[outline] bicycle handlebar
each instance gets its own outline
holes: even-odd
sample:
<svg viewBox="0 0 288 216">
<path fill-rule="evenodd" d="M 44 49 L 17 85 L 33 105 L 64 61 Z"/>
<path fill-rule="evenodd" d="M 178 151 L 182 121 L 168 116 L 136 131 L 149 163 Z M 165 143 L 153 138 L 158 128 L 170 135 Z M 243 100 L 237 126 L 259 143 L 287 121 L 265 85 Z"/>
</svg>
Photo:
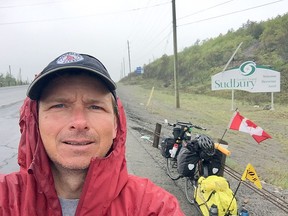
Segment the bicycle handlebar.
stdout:
<svg viewBox="0 0 288 216">
<path fill-rule="evenodd" d="M 220 151 L 227 156 L 230 156 L 231 152 L 227 149 L 223 147 L 220 143 L 214 143 L 215 150 L 216 149 Z"/>
<path fill-rule="evenodd" d="M 169 123 L 167 124 L 170 126 L 176 127 L 175 126 L 177 125 L 182 126 L 186 127 L 185 126 L 189 127 L 193 127 L 197 129 L 204 130 L 208 130 L 206 128 L 196 125 L 195 125 L 190 122 L 178 122 L 173 124 Z"/>
</svg>

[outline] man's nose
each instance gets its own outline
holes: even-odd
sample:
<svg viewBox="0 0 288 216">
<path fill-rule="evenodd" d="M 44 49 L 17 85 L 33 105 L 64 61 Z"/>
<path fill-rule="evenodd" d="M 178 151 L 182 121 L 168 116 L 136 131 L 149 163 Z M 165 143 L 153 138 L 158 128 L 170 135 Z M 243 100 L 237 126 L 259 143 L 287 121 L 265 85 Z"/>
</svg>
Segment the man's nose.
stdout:
<svg viewBox="0 0 288 216">
<path fill-rule="evenodd" d="M 78 108 L 80 107 L 73 109 L 71 117 L 71 122 L 70 129 L 84 130 L 88 130 L 89 129 L 87 116 L 85 112 L 84 108 Z"/>
</svg>

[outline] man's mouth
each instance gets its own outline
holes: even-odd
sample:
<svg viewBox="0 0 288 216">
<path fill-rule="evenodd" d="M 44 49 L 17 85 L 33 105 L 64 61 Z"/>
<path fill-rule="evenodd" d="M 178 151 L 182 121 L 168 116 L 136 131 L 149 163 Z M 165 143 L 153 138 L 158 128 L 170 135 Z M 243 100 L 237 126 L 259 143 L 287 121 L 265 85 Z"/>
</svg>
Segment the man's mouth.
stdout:
<svg viewBox="0 0 288 216">
<path fill-rule="evenodd" d="M 91 141 L 80 141 L 82 142 L 76 141 L 64 141 L 63 143 L 70 145 L 81 145 L 79 146 L 84 145 L 88 145 L 94 143 Z"/>
</svg>

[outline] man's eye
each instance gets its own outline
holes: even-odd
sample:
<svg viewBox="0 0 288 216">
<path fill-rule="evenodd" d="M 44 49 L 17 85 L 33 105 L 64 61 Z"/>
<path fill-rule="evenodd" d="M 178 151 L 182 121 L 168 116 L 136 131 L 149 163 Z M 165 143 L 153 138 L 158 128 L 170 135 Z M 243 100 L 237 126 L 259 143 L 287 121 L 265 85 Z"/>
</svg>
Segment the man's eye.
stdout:
<svg viewBox="0 0 288 216">
<path fill-rule="evenodd" d="M 100 109 L 102 108 L 96 105 L 92 105 L 88 108 L 96 110 Z"/>
<path fill-rule="evenodd" d="M 64 106 L 64 104 L 54 104 L 56 105 L 52 105 L 51 108 L 63 108 Z"/>
</svg>

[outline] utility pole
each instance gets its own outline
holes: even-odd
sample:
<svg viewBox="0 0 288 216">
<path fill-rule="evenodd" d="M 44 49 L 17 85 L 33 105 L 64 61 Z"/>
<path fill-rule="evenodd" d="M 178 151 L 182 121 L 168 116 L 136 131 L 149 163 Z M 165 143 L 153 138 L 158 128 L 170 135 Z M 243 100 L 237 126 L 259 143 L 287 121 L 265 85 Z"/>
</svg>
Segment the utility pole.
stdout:
<svg viewBox="0 0 288 216">
<path fill-rule="evenodd" d="M 123 72 L 124 78 L 126 76 L 125 69 L 125 58 L 123 58 Z"/>
<path fill-rule="evenodd" d="M 178 66 L 177 49 L 177 40 L 176 17 L 176 11 L 175 0 L 172 0 L 172 8 L 173 26 L 173 35 L 174 53 L 174 76 L 175 94 L 175 100 L 176 108 L 180 108 L 179 92 L 178 85 Z"/>
<path fill-rule="evenodd" d="M 11 66 L 9 64 L 9 71 L 8 82 L 8 86 L 10 86 L 10 82 L 12 79 Z"/>
<path fill-rule="evenodd" d="M 18 80 L 18 84 L 22 85 L 22 80 L 21 67 L 19 70 Z"/>
<path fill-rule="evenodd" d="M 120 81 L 123 77 L 124 79 L 123 70 L 123 62 L 121 62 L 121 66 L 120 77 Z"/>
<path fill-rule="evenodd" d="M 10 64 L 9 67 L 9 76 L 12 77 L 11 68 Z"/>
<path fill-rule="evenodd" d="M 127 39 L 128 50 L 128 54 L 129 68 L 129 73 L 131 73 L 131 64 L 130 53 L 130 49 L 129 42 Z"/>
</svg>

